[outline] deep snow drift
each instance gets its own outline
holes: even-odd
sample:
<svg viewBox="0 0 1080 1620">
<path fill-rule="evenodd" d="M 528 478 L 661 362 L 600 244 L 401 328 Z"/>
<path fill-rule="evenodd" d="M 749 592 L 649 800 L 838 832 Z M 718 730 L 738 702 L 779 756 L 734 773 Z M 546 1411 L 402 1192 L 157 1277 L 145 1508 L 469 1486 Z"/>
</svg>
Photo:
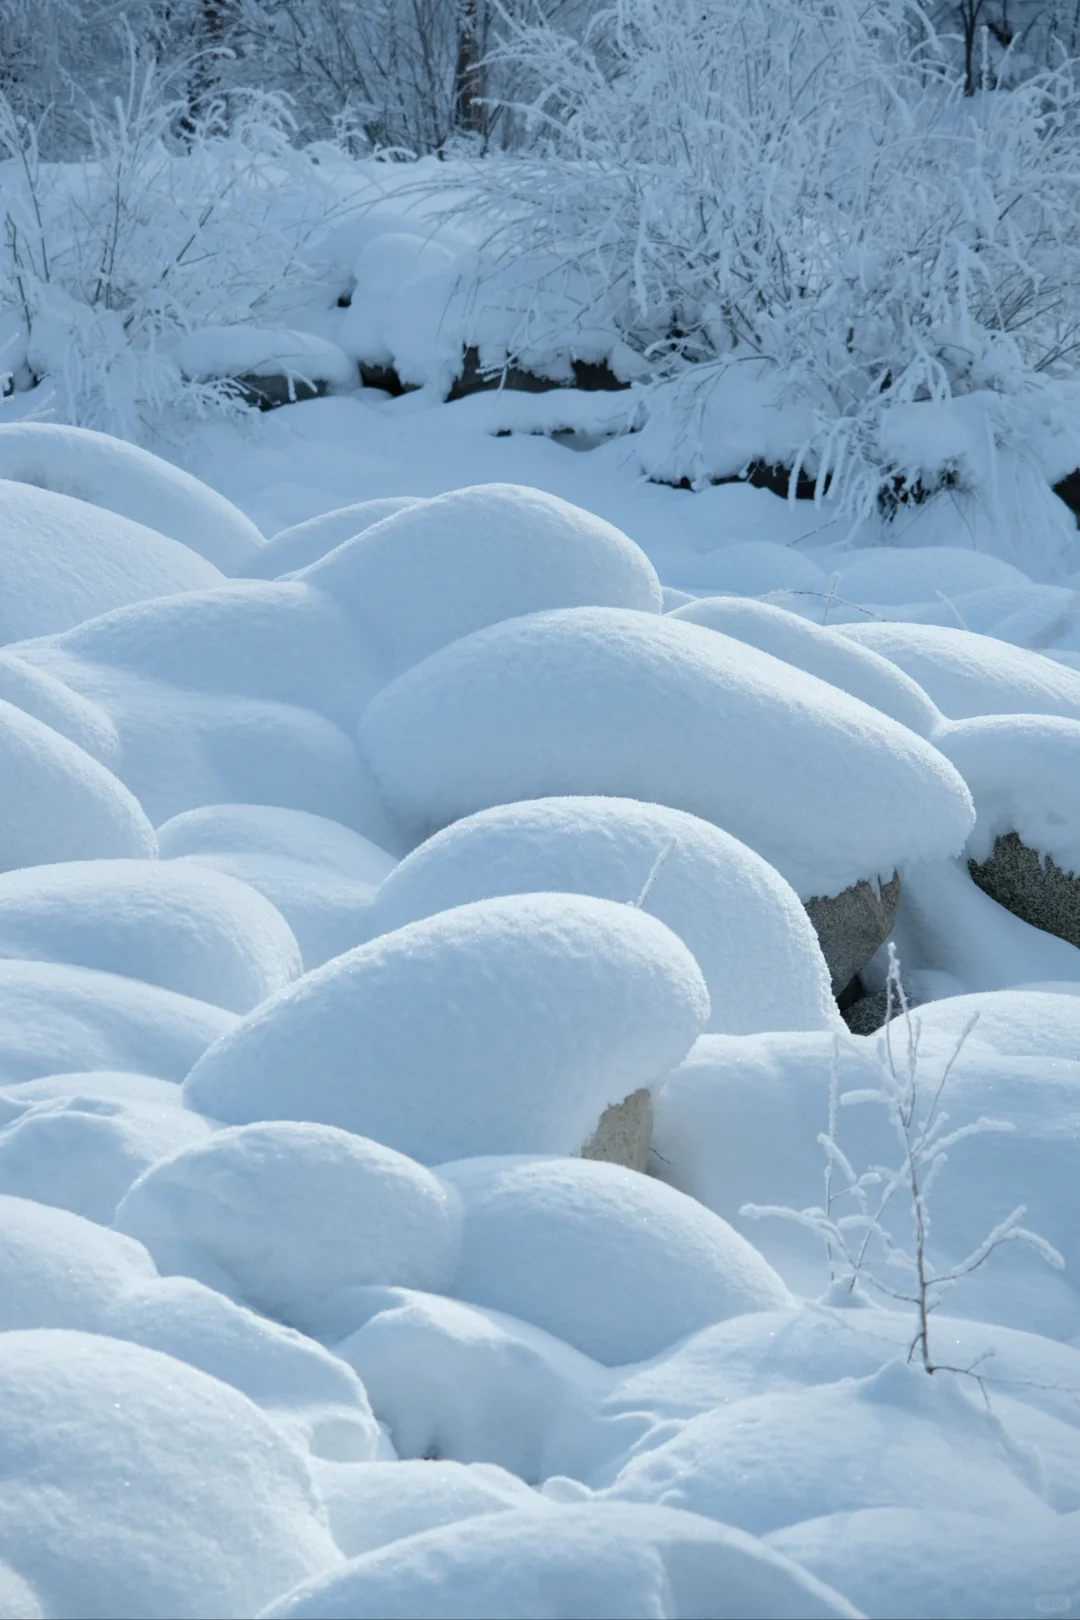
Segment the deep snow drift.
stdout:
<svg viewBox="0 0 1080 1620">
<path fill-rule="evenodd" d="M 615 1617 L 1006 1616 L 1068 1612 L 1080 1589 L 1080 1210 L 1080 953 L 1064 888 L 1057 934 L 1032 926 L 974 883 L 967 868 L 1013 833 L 1068 886 L 1080 864 L 1080 682 L 1068 584 L 1036 584 L 918 512 L 907 549 L 847 549 L 821 509 L 738 484 L 692 494 L 640 483 L 615 439 L 578 454 L 520 427 L 564 425 L 558 398 L 492 395 L 449 405 L 364 391 L 293 406 L 246 426 L 185 429 L 194 475 L 102 435 L 35 424 L 0 426 L 0 1611 L 17 1617 Z M 881 1036 L 848 1034 L 804 900 L 890 884 L 902 895 L 889 927 L 916 1010 Z M 382 236 L 356 260 L 382 300 L 345 311 L 352 340 L 427 365 L 436 334 L 404 330 L 395 280 L 446 275 L 446 258 Z M 934 1309 L 919 1345 L 911 1180 L 889 1181 L 908 1104 L 930 1217 L 921 1257 Z M 884 989 L 889 959 L 868 937 L 854 994 Z M 761 1206 L 815 1209 L 825 1199 L 831 1241 Z M 1017 1207 L 1054 1252 L 997 1240 Z M 335 359 L 293 332 L 295 370 Z M 230 357 L 208 338 L 187 359 L 207 373 Z M 845 1231 L 861 1246 L 858 1283 L 840 1256 Z"/>
</svg>

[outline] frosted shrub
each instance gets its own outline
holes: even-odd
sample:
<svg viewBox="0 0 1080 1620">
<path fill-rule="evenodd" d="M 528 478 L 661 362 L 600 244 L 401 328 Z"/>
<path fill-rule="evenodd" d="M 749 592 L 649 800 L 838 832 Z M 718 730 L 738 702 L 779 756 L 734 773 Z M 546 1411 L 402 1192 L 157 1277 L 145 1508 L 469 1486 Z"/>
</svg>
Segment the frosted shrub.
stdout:
<svg viewBox="0 0 1080 1620">
<path fill-rule="evenodd" d="M 938 405 L 968 395 L 980 406 L 974 439 L 1039 457 L 1047 419 L 1059 423 L 1070 401 L 1080 319 L 1080 92 L 1069 64 L 1032 76 L 1016 88 L 964 93 L 964 78 L 918 11 L 897 0 L 616 0 L 598 11 L 581 40 L 544 25 L 516 29 L 501 54 L 513 53 L 539 86 L 527 109 L 532 155 L 486 166 L 477 176 L 496 256 L 534 263 L 534 308 L 575 277 L 587 284 L 568 343 L 580 347 L 599 323 L 646 364 L 655 387 L 642 454 L 654 476 L 697 483 L 736 473 L 754 456 L 805 470 L 856 513 L 983 476 L 967 463 L 964 435 L 943 435 Z"/>
<path fill-rule="evenodd" d="M 231 94 L 227 129 L 222 105 L 214 105 L 181 142 L 173 136 L 189 109 L 133 57 L 127 94 L 109 107 L 86 107 L 86 157 L 78 162 L 51 165 L 40 158 L 37 129 L 0 98 L 0 316 L 9 344 L 3 368 L 23 377 L 47 377 L 52 389 L 51 409 L 58 418 L 138 440 L 146 423 L 173 402 L 199 410 L 229 404 L 229 385 L 188 383 L 169 354 L 175 339 L 200 325 L 269 320 L 305 276 L 302 245 L 329 208 L 316 165 L 291 149 L 288 112 L 281 99 L 255 94 Z"/>
</svg>

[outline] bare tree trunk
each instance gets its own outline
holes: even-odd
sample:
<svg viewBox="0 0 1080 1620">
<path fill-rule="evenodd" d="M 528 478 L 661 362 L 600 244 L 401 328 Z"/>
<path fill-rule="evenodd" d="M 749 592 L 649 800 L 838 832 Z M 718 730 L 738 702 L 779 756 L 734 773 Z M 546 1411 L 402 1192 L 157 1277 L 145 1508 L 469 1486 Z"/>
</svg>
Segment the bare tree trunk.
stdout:
<svg viewBox="0 0 1080 1620">
<path fill-rule="evenodd" d="M 966 96 L 973 96 L 976 88 L 975 52 L 979 20 L 983 5 L 983 0 L 960 0 L 960 17 L 963 37 L 964 57 L 964 92 Z"/>
<path fill-rule="evenodd" d="M 464 131 L 484 136 L 487 128 L 487 109 L 484 103 L 480 6 L 481 0 L 461 0 L 459 25 L 456 76 L 456 110 L 458 127 Z"/>
</svg>

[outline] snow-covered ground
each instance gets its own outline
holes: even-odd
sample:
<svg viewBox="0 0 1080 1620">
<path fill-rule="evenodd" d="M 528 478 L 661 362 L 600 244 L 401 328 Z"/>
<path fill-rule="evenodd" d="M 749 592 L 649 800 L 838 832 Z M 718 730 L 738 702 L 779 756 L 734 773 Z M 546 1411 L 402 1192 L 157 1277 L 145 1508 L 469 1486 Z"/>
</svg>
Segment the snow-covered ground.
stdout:
<svg viewBox="0 0 1080 1620">
<path fill-rule="evenodd" d="M 373 387 L 195 426 L 157 441 L 170 459 L 60 426 L 0 425 L 0 1616 L 581 1617 L 1039 1616 L 1080 1610 L 1080 948 L 996 904 L 967 871 L 1011 832 L 1066 874 L 1080 869 L 1080 545 L 1053 496 L 1024 516 L 1022 483 L 991 506 L 947 492 L 895 519 L 888 548 L 823 504 L 730 482 L 693 492 L 647 481 L 620 394 L 484 394 L 446 404 L 429 386 L 393 399 Z M 891 883 L 902 891 L 892 936 L 915 1011 L 881 1036 L 847 1032 L 806 902 Z M 646 1172 L 580 1155 L 606 1110 L 647 1092 L 653 1128 Z M 861 969 L 867 992 L 887 983 L 886 947 Z M 1020 566 L 1058 550 L 1056 577 Z"/>
</svg>

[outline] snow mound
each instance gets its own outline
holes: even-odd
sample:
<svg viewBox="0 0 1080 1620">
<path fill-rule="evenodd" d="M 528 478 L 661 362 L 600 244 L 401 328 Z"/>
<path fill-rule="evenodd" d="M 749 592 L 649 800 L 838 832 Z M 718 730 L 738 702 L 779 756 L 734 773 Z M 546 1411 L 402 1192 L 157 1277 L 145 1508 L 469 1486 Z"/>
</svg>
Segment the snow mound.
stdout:
<svg viewBox="0 0 1080 1620">
<path fill-rule="evenodd" d="M 182 544 L 225 573 L 241 572 L 263 544 L 261 532 L 237 507 L 208 485 L 152 453 L 107 434 L 72 426 L 22 422 L 0 426 L 0 479 L 16 481 L 75 498 L 114 513 Z"/>
<path fill-rule="evenodd" d="M 539 1504 L 532 1490 L 507 1470 L 485 1463 L 464 1464 L 445 1460 L 400 1461 L 359 1464 L 321 1464 L 317 1470 L 317 1480 L 337 1546 L 351 1559 L 408 1536 L 487 1513 Z"/>
<path fill-rule="evenodd" d="M 486 484 L 458 490 L 403 508 L 305 569 L 298 576 L 332 595 L 353 613 L 375 641 L 386 646 L 395 670 L 403 670 L 449 643 L 499 621 L 545 609 L 593 605 L 636 609 L 659 615 L 662 604 L 661 587 L 649 559 L 626 535 L 598 516 L 542 491 L 511 484 Z"/>
<path fill-rule="evenodd" d="M 132 793 L 109 770 L 68 739 L 14 705 L 0 700 L 0 781 L 4 784 L 0 807 L 0 871 L 36 864 L 84 858 L 151 857 L 158 851 L 153 829 Z"/>
<path fill-rule="evenodd" d="M 665 570 L 665 580 L 694 589 L 742 597 L 756 597 L 779 591 L 823 597 L 829 592 L 828 576 L 816 562 L 787 546 L 764 540 L 750 540 L 718 545 L 704 554 L 680 560 L 673 573 L 670 564 Z"/>
<path fill-rule="evenodd" d="M 208 854 L 227 854 L 278 857 L 319 868 L 347 879 L 378 886 L 396 865 L 394 857 L 340 823 L 309 813 L 265 805 L 215 804 L 180 815 L 156 829 L 161 858 Z"/>
<path fill-rule="evenodd" d="M 350 825 L 386 848 L 397 838 L 367 766 L 360 759 L 355 742 L 326 716 L 294 704 L 211 691 L 184 690 L 132 671 L 74 657 L 46 641 L 20 645 L 20 657 L 55 676 L 105 714 L 117 740 L 107 762 L 156 824 L 208 804 L 250 802 L 311 812 Z M 104 854 L 149 853 L 145 850 L 105 849 Z M 59 853 L 45 852 L 27 859 L 59 859 Z M 75 848 L 71 856 L 93 852 Z"/>
<path fill-rule="evenodd" d="M 461 1195 L 464 1217 L 461 1265 L 451 1291 L 465 1301 L 506 1312 L 534 1323 L 608 1366 L 642 1360 L 709 1323 L 747 1312 L 777 1308 L 788 1302 L 787 1289 L 757 1251 L 720 1218 L 663 1183 L 615 1165 L 583 1160 L 482 1158 L 442 1166 L 439 1171 Z"/>
<path fill-rule="evenodd" d="M 348 392 L 359 385 L 357 367 L 335 343 L 310 333 L 292 330 L 241 326 L 207 326 L 186 335 L 176 347 L 175 359 L 186 376 L 197 381 L 238 377 L 268 378 L 283 375 L 293 382 L 323 383 L 336 392 Z"/>
<path fill-rule="evenodd" d="M 0 1538 L 17 1573 L 33 1587 L 46 1613 L 60 1620 L 251 1615 L 282 1591 L 333 1566 L 339 1557 L 324 1523 L 302 1455 L 256 1407 L 232 1388 L 167 1355 L 101 1336 L 45 1330 L 0 1335 Z"/>
<path fill-rule="evenodd" d="M 261 895 L 232 877 L 193 865 L 150 861 L 99 860 L 32 867 L 0 875 L 0 956 L 68 963 L 142 981 L 243 1014 L 299 976 L 302 968 L 298 946 L 284 918 Z"/>
<path fill-rule="evenodd" d="M 167 1100 L 151 1101 L 101 1093 L 92 1074 L 84 1087 L 77 1077 L 70 1077 L 69 1095 L 33 1094 L 26 1089 L 42 1082 L 28 1082 L 0 1092 L 0 1118 L 10 1109 L 14 1116 L 0 1128 L 0 1192 L 54 1205 L 108 1225 L 118 1203 L 131 1184 L 150 1164 L 207 1135 L 211 1127 L 199 1116 L 181 1107 L 179 1088 L 166 1082 L 145 1082 L 173 1093 Z"/>
<path fill-rule="evenodd" d="M 189 1106 L 232 1124 L 287 1117 L 336 1125 L 380 1141 L 425 1163 L 479 1153 L 575 1151 L 590 1135 L 605 1108 L 659 1077 L 680 1060 L 709 1016 L 708 996 L 699 969 L 682 943 L 659 922 L 630 908 L 583 896 L 533 895 L 481 901 L 402 928 L 325 965 L 261 1007 L 197 1064 L 184 1085 Z"/>
<path fill-rule="evenodd" d="M 366 915 L 370 937 L 455 906 L 499 895 L 547 891 L 583 893 L 626 903 L 636 900 L 654 877 L 642 907 L 681 938 L 701 968 L 713 1007 L 708 1028 L 741 1034 L 763 1029 L 832 1028 L 837 1018 L 827 971 L 812 925 L 793 891 L 761 857 L 708 822 L 680 811 L 628 800 L 579 797 L 537 800 L 497 807 L 456 822 L 419 847 L 387 876 Z"/>
<path fill-rule="evenodd" d="M 982 551 L 944 545 L 924 547 L 877 547 L 836 554 L 834 564 L 838 577 L 837 592 L 841 597 L 865 604 L 890 606 L 936 602 L 995 587 L 1030 587 L 1028 577 L 1010 563 Z"/>
<path fill-rule="evenodd" d="M 715 597 L 698 600 L 675 609 L 672 617 L 711 628 L 766 652 L 837 687 L 926 738 L 931 737 L 943 718 L 919 686 L 888 660 L 799 615 L 770 604 L 731 597 Z"/>
<path fill-rule="evenodd" d="M 801 1620 L 857 1615 L 845 1599 L 758 1541 L 735 1530 L 667 1509 L 590 1502 L 570 1505 L 536 1505 L 473 1518 L 398 1541 L 278 1600 L 264 1612 L 263 1620 L 431 1620 L 450 1615 L 468 1615 L 473 1620 L 598 1620 L 615 1615 L 646 1615 L 661 1620 L 686 1620 L 706 1614 L 718 1620 Z"/>
<path fill-rule="evenodd" d="M 152 1259 L 141 1243 L 69 1212 L 17 1197 L 0 1194 L 0 1334 L 23 1329 L 96 1327 L 108 1303 L 129 1289 L 157 1275 Z"/>
<path fill-rule="evenodd" d="M 187 1274 L 269 1316 L 309 1332 L 334 1319 L 349 1291 L 377 1283 L 440 1289 L 449 1285 L 458 1259 L 459 1221 L 455 1202 L 434 1175 L 402 1155 L 356 1135 L 322 1125 L 276 1122 L 225 1130 L 152 1166 L 131 1188 L 116 1211 L 114 1225 L 144 1243 L 163 1274 Z"/>
<path fill-rule="evenodd" d="M 118 756 L 119 746 L 115 728 L 105 713 L 98 706 L 74 692 L 55 676 L 7 650 L 0 650 L 0 699 L 22 710 L 51 728 L 106 765 Z"/>
<path fill-rule="evenodd" d="M 567 1344 L 526 1322 L 438 1295 L 400 1288 L 371 1288 L 366 1303 L 356 1298 L 358 1327 L 334 1349 L 360 1375 L 379 1420 L 386 1425 L 399 1457 L 418 1460 L 434 1458 L 496 1465 L 533 1484 L 554 1474 L 587 1475 L 602 1463 L 617 1468 L 629 1446 L 651 1426 L 649 1418 L 598 1418 L 598 1402 L 608 1391 L 612 1374 Z"/>
<path fill-rule="evenodd" d="M 369 940 L 368 913 L 377 885 L 343 877 L 325 865 L 268 854 L 218 854 L 209 852 L 177 857 L 178 863 L 218 871 L 255 889 L 279 911 L 291 929 L 299 947 L 306 972 Z"/>
<path fill-rule="evenodd" d="M 73 661 L 129 672 L 141 678 L 188 691 L 247 697 L 308 708 L 349 726 L 385 680 L 379 658 L 365 643 L 351 617 L 326 594 L 296 581 L 245 581 L 225 582 L 217 589 L 164 597 L 92 618 L 24 655 L 64 681 Z"/>
<path fill-rule="evenodd" d="M 768 1545 L 844 1591 L 867 1614 L 887 1616 L 935 1615 L 942 1620 L 966 1620 L 974 1613 L 988 1620 L 1014 1620 L 1017 1615 L 1068 1613 L 1065 1603 L 1080 1581 L 1080 1513 L 1056 1516 L 1041 1524 L 1025 1520 L 1013 1526 L 972 1513 L 949 1510 L 926 1511 L 915 1508 L 870 1508 L 803 1521 L 769 1535 Z"/>
<path fill-rule="evenodd" d="M 898 1358 L 870 1377 L 796 1390 L 782 1390 L 733 1402 L 691 1419 L 674 1437 L 630 1460 L 608 1493 L 613 1499 L 656 1503 L 701 1514 L 761 1535 L 821 1514 L 873 1507 L 911 1507 L 934 1511 L 951 1510 L 959 1500 L 987 1517 L 1007 1523 L 1050 1517 L 1038 1494 L 1038 1471 L 1021 1451 L 1002 1444 L 1001 1422 L 947 1377 L 929 1378 L 923 1370 Z"/>
<path fill-rule="evenodd" d="M 418 502 L 416 497 L 402 496 L 377 498 L 328 511 L 278 532 L 268 541 L 244 571 L 250 577 L 272 579 L 307 567 L 385 518 Z"/>
<path fill-rule="evenodd" d="M 359 736 L 388 802 L 419 838 L 460 817 L 496 804 L 560 794 L 604 794 L 666 803 L 716 823 L 764 856 L 804 898 L 838 893 L 861 879 L 890 876 L 898 863 L 956 853 L 973 823 L 969 794 L 954 769 L 925 740 L 845 693 L 766 654 L 699 625 L 627 611 L 592 608 L 536 614 L 481 631 L 432 656 L 381 691 L 362 719 Z"/>
<path fill-rule="evenodd" d="M 923 688 L 942 713 L 950 719 L 961 720 L 996 714 L 1045 714 L 1080 720 L 1080 672 L 1041 655 L 980 634 L 936 625 L 893 623 L 846 625 L 837 632 L 891 660 Z"/>
<path fill-rule="evenodd" d="M 67 629 L 92 616 L 158 595 L 216 587 L 224 582 L 220 572 L 190 549 L 148 527 L 94 505 L 24 483 L 0 480 L 0 563 L 5 585 L 0 605 L 0 643 L 10 643 Z M 10 430 L 0 426 L 0 436 Z"/>
<path fill-rule="evenodd" d="M 926 1035 L 947 1042 L 956 1040 L 974 1014 L 979 1015 L 970 1040 L 992 1048 L 998 1055 L 1015 1057 L 1076 1059 L 1080 1049 L 1080 996 L 1066 991 L 1010 989 L 950 997 L 918 1008 L 918 1019 Z"/>
<path fill-rule="evenodd" d="M 72 1070 L 117 1069 L 179 1082 L 210 1044 L 236 1025 L 235 1016 L 215 1006 L 135 980 L 82 967 L 0 958 L 0 1086 Z"/>
<path fill-rule="evenodd" d="M 1067 872 L 1080 872 L 1080 722 L 1053 716 L 987 716 L 950 725 L 936 741 L 964 778 L 976 804 L 977 822 L 966 852 L 977 861 L 988 859 L 997 836 L 1014 831 L 1029 846 L 1050 857 Z"/>
</svg>

